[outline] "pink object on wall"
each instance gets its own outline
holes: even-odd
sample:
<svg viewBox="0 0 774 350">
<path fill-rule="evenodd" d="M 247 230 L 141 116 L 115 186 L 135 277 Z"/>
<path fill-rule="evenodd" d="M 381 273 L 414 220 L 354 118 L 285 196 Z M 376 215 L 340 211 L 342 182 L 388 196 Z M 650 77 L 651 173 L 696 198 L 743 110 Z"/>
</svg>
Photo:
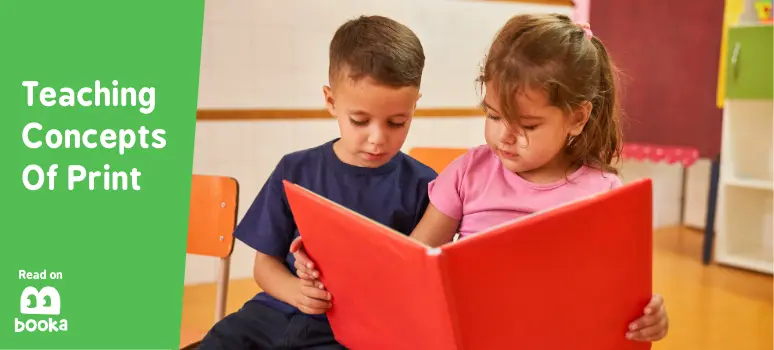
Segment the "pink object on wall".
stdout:
<svg viewBox="0 0 774 350">
<path fill-rule="evenodd" d="M 672 146 L 653 144 L 629 143 L 625 143 L 623 148 L 622 157 L 625 161 L 632 159 L 640 161 L 648 160 L 654 162 L 662 162 L 668 164 L 680 163 L 687 168 L 694 164 L 699 157 L 699 150 L 693 147 Z"/>
</svg>

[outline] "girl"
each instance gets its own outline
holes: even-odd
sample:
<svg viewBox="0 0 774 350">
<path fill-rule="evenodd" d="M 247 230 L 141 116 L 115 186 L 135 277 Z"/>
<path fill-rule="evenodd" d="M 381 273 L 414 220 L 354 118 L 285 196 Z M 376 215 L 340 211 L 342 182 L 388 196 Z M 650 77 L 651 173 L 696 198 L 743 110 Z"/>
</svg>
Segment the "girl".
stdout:
<svg viewBox="0 0 774 350">
<path fill-rule="evenodd" d="M 486 144 L 472 149 L 449 165 L 429 186 L 430 205 L 410 237 L 432 246 L 439 246 L 451 241 L 458 232 L 462 238 L 525 215 L 620 186 L 621 182 L 611 164 L 619 155 L 622 145 L 617 98 L 616 71 L 602 42 L 593 36 L 588 25 L 577 25 L 564 15 L 518 15 L 509 20 L 497 35 L 489 50 L 479 79 L 484 97 L 482 106 L 486 112 L 485 136 Z M 661 298 L 656 294 L 644 311 L 645 315 L 631 324 L 627 338 L 640 341 L 654 341 L 662 339 L 668 331 L 668 318 Z M 295 242 L 296 267 L 300 277 L 314 280 L 317 274 L 308 258 L 298 250 L 300 242 Z"/>
</svg>

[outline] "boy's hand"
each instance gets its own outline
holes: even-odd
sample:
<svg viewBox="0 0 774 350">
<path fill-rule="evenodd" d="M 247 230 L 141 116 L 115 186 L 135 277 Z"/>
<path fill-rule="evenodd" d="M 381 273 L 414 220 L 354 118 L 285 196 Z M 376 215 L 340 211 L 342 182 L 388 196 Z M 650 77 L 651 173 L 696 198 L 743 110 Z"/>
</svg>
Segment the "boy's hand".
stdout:
<svg viewBox="0 0 774 350">
<path fill-rule="evenodd" d="M 296 306 L 299 310 L 307 314 L 324 314 L 331 306 L 331 294 L 323 289 L 321 284 L 319 282 L 301 279 L 298 279 L 300 289 L 294 299 Z"/>
<path fill-rule="evenodd" d="M 295 261 L 294 265 L 297 271 L 297 274 L 299 278 L 312 281 L 316 281 L 319 276 L 319 272 L 314 269 L 314 263 L 308 257 L 305 252 L 303 245 L 302 239 L 299 235 L 291 244 L 290 251 L 294 255 Z"/>
<path fill-rule="evenodd" d="M 660 295 L 653 295 L 651 300 L 644 310 L 644 315 L 630 324 L 626 337 L 629 339 L 637 341 L 646 341 L 651 342 L 663 339 L 668 334 L 669 322 L 667 312 L 664 304 L 663 299 Z"/>
</svg>

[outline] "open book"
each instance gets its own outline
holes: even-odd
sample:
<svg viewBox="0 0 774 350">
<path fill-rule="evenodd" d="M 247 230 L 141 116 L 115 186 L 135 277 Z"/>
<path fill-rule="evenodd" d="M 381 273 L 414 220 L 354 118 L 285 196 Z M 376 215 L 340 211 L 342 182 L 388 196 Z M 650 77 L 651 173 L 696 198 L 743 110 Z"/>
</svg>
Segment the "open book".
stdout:
<svg viewBox="0 0 774 350">
<path fill-rule="evenodd" d="M 323 283 L 333 296 L 333 305 L 327 314 L 337 340 L 350 349 L 455 349 L 580 350 L 649 350 L 651 344 L 626 340 L 625 335 L 629 323 L 640 317 L 652 294 L 652 189 L 650 180 L 641 180 L 601 194 L 528 216 L 437 248 L 431 248 L 294 184 L 283 182 L 288 200 L 308 254 L 316 263 Z"/>
</svg>

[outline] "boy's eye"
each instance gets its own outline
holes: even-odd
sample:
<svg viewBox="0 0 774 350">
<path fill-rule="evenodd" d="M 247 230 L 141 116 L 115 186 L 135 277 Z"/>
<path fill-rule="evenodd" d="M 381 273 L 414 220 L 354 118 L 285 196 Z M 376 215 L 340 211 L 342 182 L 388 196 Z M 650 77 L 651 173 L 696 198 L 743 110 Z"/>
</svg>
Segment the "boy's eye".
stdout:
<svg viewBox="0 0 774 350">
<path fill-rule="evenodd" d="M 405 126 L 406 122 L 400 122 L 400 123 L 389 121 L 388 124 L 391 127 L 399 128 Z"/>
<path fill-rule="evenodd" d="M 368 124 L 368 122 L 367 120 L 363 121 L 356 120 L 350 117 L 349 120 L 353 125 L 360 126 L 364 126 Z"/>
</svg>

